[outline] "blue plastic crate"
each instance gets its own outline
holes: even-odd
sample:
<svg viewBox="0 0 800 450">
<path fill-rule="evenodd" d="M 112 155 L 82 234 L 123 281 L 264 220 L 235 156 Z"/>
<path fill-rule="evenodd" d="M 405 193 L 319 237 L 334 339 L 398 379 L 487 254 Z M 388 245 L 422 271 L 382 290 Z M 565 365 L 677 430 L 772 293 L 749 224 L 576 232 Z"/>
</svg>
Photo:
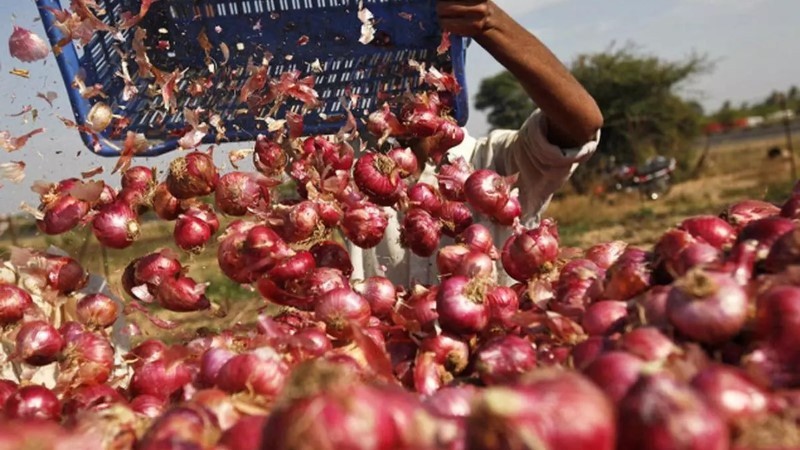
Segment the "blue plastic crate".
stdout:
<svg viewBox="0 0 800 450">
<path fill-rule="evenodd" d="M 269 66 L 269 76 L 275 77 L 288 70 L 298 69 L 304 74 L 310 74 L 309 63 L 318 59 L 323 69 L 316 77 L 315 86 L 323 105 L 305 116 L 304 129 L 305 134 L 333 134 L 344 124 L 346 116 L 339 100 L 348 88 L 362 97 L 353 112 L 357 118 L 377 108 L 379 92 L 398 93 L 417 88 L 418 74 L 407 64 L 411 58 L 453 72 L 463 89 L 455 99 L 453 115 L 461 125 L 466 123 L 468 111 L 464 69 L 466 40 L 453 37 L 449 55 L 438 55 L 436 49 L 441 41 L 441 32 L 436 20 L 435 0 L 363 0 L 376 19 L 376 40 L 366 45 L 359 42 L 361 23 L 358 17 L 358 0 L 158 0 L 139 25 L 147 31 L 148 57 L 156 67 L 165 71 L 188 69 L 177 89 L 179 106 L 173 114 L 165 110 L 161 96 L 146 92 L 153 79 L 139 79 L 132 56 L 125 58 L 140 94 L 126 102 L 122 98 L 124 81 L 115 74 L 121 69 L 122 55 L 132 55 L 133 30 L 127 30 L 117 37 L 105 32 L 96 32 L 91 41 L 82 49 L 71 42 L 57 57 L 77 123 L 84 124 L 93 103 L 101 99 L 85 100 L 72 85 L 77 74 L 83 74 L 87 85 L 101 83 L 108 98 L 101 100 L 132 122 L 126 130 L 144 133 L 152 147 L 137 156 L 159 155 L 177 148 L 177 135 L 187 127 L 182 108 L 203 108 L 221 114 L 227 130 L 223 142 L 247 141 L 266 131 L 267 123 L 255 117 L 263 117 L 269 108 L 254 114 L 239 114 L 246 105 L 238 103 L 238 92 L 248 77 L 243 71 L 249 59 L 259 63 L 267 51 L 274 56 Z M 185 86 L 196 76 L 209 74 L 208 60 L 197 39 L 204 31 L 212 47 L 209 57 L 216 64 L 214 85 L 202 96 L 192 97 L 185 93 Z M 140 0 L 95 0 L 107 13 L 100 19 L 109 24 L 119 23 L 124 11 L 138 12 Z M 59 0 L 37 0 L 48 39 L 54 44 L 63 38 L 47 8 L 62 9 Z M 100 156 L 119 155 L 125 133 L 113 137 L 108 130 L 100 134 Z M 224 59 L 220 47 L 221 42 L 228 46 L 231 57 L 224 67 L 218 64 Z M 301 104 L 288 102 L 275 117 L 281 118 L 287 109 L 299 111 Z M 86 146 L 93 148 L 92 135 L 81 133 Z M 208 134 L 203 142 L 216 142 L 216 135 Z M 303 35 L 309 38 L 307 45 L 296 45 Z"/>
</svg>

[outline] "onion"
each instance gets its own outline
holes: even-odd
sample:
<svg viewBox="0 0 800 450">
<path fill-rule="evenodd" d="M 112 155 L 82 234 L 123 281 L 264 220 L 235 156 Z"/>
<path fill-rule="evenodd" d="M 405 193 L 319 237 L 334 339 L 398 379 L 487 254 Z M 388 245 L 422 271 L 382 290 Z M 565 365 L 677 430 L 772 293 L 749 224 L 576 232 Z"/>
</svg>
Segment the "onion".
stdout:
<svg viewBox="0 0 800 450">
<path fill-rule="evenodd" d="M 437 188 L 429 184 L 421 182 L 418 182 L 408 188 L 407 196 L 410 206 L 422 209 L 435 216 L 439 214 L 443 203 L 442 197 Z"/>
<path fill-rule="evenodd" d="M 403 106 L 400 117 L 404 126 L 413 136 L 422 137 L 429 137 L 436 134 L 443 119 L 439 114 L 441 106 L 441 101 L 437 93 L 424 93 L 415 95 L 412 100 Z"/>
<path fill-rule="evenodd" d="M 15 393 L 18 389 L 18 384 L 10 380 L 0 379 L 0 413 L 2 413 L 4 409 L 4 406 L 8 398 Z"/>
<path fill-rule="evenodd" d="M 29 293 L 15 285 L 7 283 L 0 283 L 0 325 L 6 325 L 15 323 L 19 321 L 24 317 L 24 313 L 34 304 Z"/>
<path fill-rule="evenodd" d="M 197 379 L 200 385 L 206 387 L 211 387 L 216 385 L 217 378 L 220 370 L 225 364 L 228 361 L 237 354 L 225 348 L 209 348 L 203 355 L 200 362 L 200 368 Z"/>
<path fill-rule="evenodd" d="M 388 219 L 384 211 L 376 205 L 367 202 L 347 209 L 342 222 L 342 230 L 346 237 L 357 246 L 365 249 L 377 246 L 383 238 L 386 229 L 388 225 Z"/>
<path fill-rule="evenodd" d="M 146 362 L 135 368 L 129 387 L 132 396 L 149 395 L 157 397 L 162 399 L 166 399 L 185 385 L 191 381 L 192 374 L 187 366 L 181 361 L 167 361 L 164 359 L 157 359 L 157 360 Z"/>
<path fill-rule="evenodd" d="M 53 362 L 58 358 L 64 346 L 64 340 L 58 330 L 49 323 L 44 321 L 39 320 L 24 323 L 18 331 L 16 338 L 16 350 L 20 358 L 27 363 L 36 366 L 43 366 Z"/>
<path fill-rule="evenodd" d="M 183 211 L 183 208 L 181 202 L 169 192 L 166 183 L 162 182 L 157 185 L 154 191 L 152 201 L 152 206 L 155 213 L 161 220 L 171 221 L 177 219 Z"/>
<path fill-rule="evenodd" d="M 800 218 L 800 195 L 794 192 L 789 199 L 781 206 L 780 215 L 784 217 L 792 219 L 796 219 Z"/>
<path fill-rule="evenodd" d="M 469 248 L 463 245 L 449 245 L 439 249 L 436 259 L 437 268 L 440 276 L 450 276 L 455 272 L 466 255 L 472 252 Z"/>
<path fill-rule="evenodd" d="M 387 153 L 387 156 L 394 161 L 401 177 L 405 178 L 411 175 L 418 173 L 420 169 L 417 158 L 413 151 L 410 148 L 406 147 L 404 148 L 394 148 Z"/>
<path fill-rule="evenodd" d="M 628 247 L 620 258 L 606 271 L 606 284 L 603 297 L 607 299 L 618 300 L 628 300 L 642 293 L 650 286 L 651 280 L 651 272 L 648 253 L 640 249 Z"/>
<path fill-rule="evenodd" d="M 369 303 L 370 309 L 373 315 L 379 318 L 387 318 L 394 309 L 397 302 L 397 292 L 393 283 L 388 279 L 384 277 L 372 277 L 362 280 L 353 282 L 353 290 L 359 294 Z"/>
<path fill-rule="evenodd" d="M 774 346 L 785 359 L 793 359 L 800 356 L 797 347 L 797 343 L 800 338 L 800 287 L 786 285 L 782 286 L 775 286 L 757 297 L 755 333 L 758 338 L 765 340 Z"/>
<path fill-rule="evenodd" d="M 516 182 L 516 176 L 505 178 L 493 171 L 488 169 L 480 169 L 473 172 L 467 179 L 464 184 L 464 195 L 469 204 L 479 212 L 488 216 L 493 216 L 509 202 L 511 186 Z"/>
<path fill-rule="evenodd" d="M 7 419 L 38 420 L 58 420 L 61 412 L 61 405 L 56 395 L 50 390 L 42 386 L 36 385 L 29 385 L 20 388 L 6 400 L 3 410 Z"/>
<path fill-rule="evenodd" d="M 231 427 L 224 432 L 220 438 L 217 444 L 228 450 L 258 450 L 262 448 L 262 431 L 268 417 L 262 416 L 245 416 L 240 419 Z"/>
<path fill-rule="evenodd" d="M 378 137 L 384 140 L 392 136 L 401 136 L 405 134 L 406 130 L 397 117 L 391 110 L 388 104 L 384 103 L 381 108 L 369 114 L 366 123 L 368 131 Z"/>
<path fill-rule="evenodd" d="M 501 225 L 509 227 L 515 224 L 515 223 L 522 214 L 522 207 L 518 197 L 515 192 L 512 192 L 511 197 L 500 209 L 494 212 L 491 216 L 492 221 Z"/>
<path fill-rule="evenodd" d="M 132 262 L 129 267 L 133 266 L 133 277 L 136 285 L 146 284 L 151 289 L 155 290 L 161 283 L 164 279 L 175 279 L 180 275 L 183 269 L 179 260 L 169 250 L 161 250 L 147 255 L 146 255 Z"/>
<path fill-rule="evenodd" d="M 405 324 L 407 328 L 428 331 L 433 330 L 434 324 L 438 318 L 437 305 L 437 295 L 439 290 L 439 286 L 431 286 L 429 289 L 419 285 L 415 285 L 412 289 L 409 296 L 405 301 L 399 302 L 396 307 L 397 311 L 406 321 L 411 322 Z"/>
<path fill-rule="evenodd" d="M 762 260 L 766 256 L 770 249 L 777 240 L 785 234 L 794 230 L 795 226 L 793 221 L 789 219 L 781 217 L 768 217 L 766 218 L 753 220 L 741 229 L 736 242 L 741 243 L 750 240 L 758 241 L 758 246 L 757 250 Z"/>
<path fill-rule="evenodd" d="M 576 369 L 582 371 L 584 370 L 601 355 L 616 348 L 616 342 L 605 336 L 591 336 L 577 344 L 571 349 L 570 356 L 572 360 L 572 366 Z"/>
<path fill-rule="evenodd" d="M 508 335 L 494 338 L 483 344 L 477 351 L 475 358 L 475 368 L 482 381 L 488 385 L 516 383 L 521 375 L 533 369 L 536 365 L 536 354 L 531 343 L 517 336 Z"/>
<path fill-rule="evenodd" d="M 471 251 L 465 255 L 453 273 L 453 275 L 462 275 L 471 278 L 484 278 L 489 279 L 493 277 L 495 273 L 495 266 L 494 262 L 489 256 L 484 253 L 475 251 Z"/>
<path fill-rule="evenodd" d="M 450 419 L 466 419 L 470 414 L 472 401 L 479 392 L 474 386 L 466 384 L 460 385 L 444 387 L 425 399 L 424 402 L 427 409 L 438 417 Z"/>
<path fill-rule="evenodd" d="M 225 214 L 233 216 L 243 216 L 252 210 L 263 209 L 270 201 L 270 193 L 264 179 L 253 173 L 234 171 L 220 177 L 215 189 L 215 204 L 218 210 Z"/>
<path fill-rule="evenodd" d="M 489 317 L 488 308 L 485 301 L 487 286 L 486 280 L 477 278 L 473 279 L 463 276 L 454 276 L 442 281 L 436 297 L 436 309 L 439 315 L 439 322 L 443 330 L 458 334 L 467 334 L 480 332 L 487 326 Z"/>
<path fill-rule="evenodd" d="M 623 331 L 628 321 L 627 303 L 619 301 L 600 301 L 590 305 L 583 316 L 581 324 L 585 332 L 591 336 L 608 336 Z"/>
<path fill-rule="evenodd" d="M 438 218 L 442 224 L 442 233 L 450 237 L 454 238 L 473 224 L 473 217 L 471 211 L 464 203 L 452 201 L 445 201 L 439 211 Z"/>
<path fill-rule="evenodd" d="M 661 448 L 682 448 L 729 449 L 729 438 L 727 428 L 720 418 L 688 386 L 680 384 L 665 375 L 643 376 L 629 391 L 619 404 L 619 431 L 617 449 L 622 450 Z"/>
<path fill-rule="evenodd" d="M 472 224 L 456 237 L 456 242 L 464 245 L 472 250 L 482 252 L 494 259 L 499 258 L 498 250 L 494 245 L 492 232 L 487 227 L 481 224 Z"/>
<path fill-rule="evenodd" d="M 346 142 L 334 143 L 321 136 L 308 137 L 304 142 L 303 149 L 307 156 L 311 156 L 321 160 L 321 164 L 317 163 L 320 173 L 330 170 L 335 170 L 348 171 L 352 168 L 354 159 L 354 149 Z"/>
<path fill-rule="evenodd" d="M 333 241 L 323 241 L 315 244 L 309 249 L 314 258 L 317 267 L 328 267 L 340 270 L 347 279 L 352 275 L 353 269 L 352 263 L 349 255 L 346 249 L 340 243 Z"/>
<path fill-rule="evenodd" d="M 514 326 L 514 319 L 519 311 L 519 298 L 516 292 L 512 289 L 506 286 L 497 286 L 488 290 L 486 296 L 486 300 L 489 316 L 489 323 L 491 327 L 496 327 L 502 330 L 511 330 Z"/>
<path fill-rule="evenodd" d="M 629 244 L 622 241 L 613 241 L 595 245 L 586 250 L 585 257 L 595 263 L 600 268 L 605 270 L 612 266 L 622 255 Z"/>
<path fill-rule="evenodd" d="M 519 281 L 526 281 L 553 263 L 558 256 L 559 250 L 559 237 L 554 221 L 545 218 L 537 228 L 514 235 L 507 240 L 504 246 L 501 257 L 504 268 L 509 276 Z"/>
<path fill-rule="evenodd" d="M 47 275 L 47 285 L 62 295 L 66 295 L 81 289 L 88 283 L 88 274 L 78 262 L 70 257 L 45 254 L 38 254 L 45 259 L 45 268 Z"/>
<path fill-rule="evenodd" d="M 493 387 L 481 392 L 473 403 L 472 412 L 468 420 L 466 441 L 470 449 L 580 449 L 611 450 L 615 448 L 616 434 L 613 408 L 608 398 L 589 381 L 577 373 L 553 371 L 538 371 L 531 374 L 530 381 L 514 387 Z"/>
<path fill-rule="evenodd" d="M 220 238 L 217 257 L 219 268 L 231 279 L 239 283 L 252 283 L 274 266 L 277 261 L 294 254 L 291 250 L 275 231 L 264 225 L 256 225 L 250 222 L 234 221 Z"/>
<path fill-rule="evenodd" d="M 294 205 L 287 207 L 277 207 L 272 210 L 274 215 L 270 220 L 274 222 L 276 229 L 280 234 L 282 238 L 291 243 L 304 241 L 312 237 L 313 233 L 318 229 L 320 220 L 319 213 L 314 202 L 308 201 L 302 201 Z"/>
<path fill-rule="evenodd" d="M 679 349 L 671 340 L 656 328 L 650 327 L 642 327 L 630 331 L 624 334 L 620 341 L 620 345 L 625 351 L 646 361 L 663 361 L 671 355 L 677 353 Z"/>
<path fill-rule="evenodd" d="M 429 257 L 438 249 L 441 232 L 441 226 L 427 211 L 417 208 L 413 208 L 406 213 L 400 231 L 401 245 L 409 249 L 418 256 Z"/>
<path fill-rule="evenodd" d="M 351 324 L 360 327 L 366 327 L 371 314 L 369 303 L 360 295 L 349 288 L 340 288 L 326 293 L 318 298 L 314 311 L 316 318 L 325 323 L 328 334 L 338 339 L 345 339 L 351 336 Z"/>
<path fill-rule="evenodd" d="M 400 177 L 400 170 L 397 165 L 392 159 L 385 155 L 372 152 L 368 152 L 359 158 L 353 171 L 353 179 L 360 190 L 366 194 L 371 201 L 381 206 L 393 206 L 399 199 L 404 187 Z"/>
<path fill-rule="evenodd" d="M 69 342 L 63 353 L 65 358 L 61 363 L 61 377 L 70 376 L 72 384 L 89 385 L 95 385 L 104 383 L 108 381 L 114 368 L 114 350 L 109 341 L 105 337 L 89 332 L 84 332 L 77 336 L 73 341 Z"/>
<path fill-rule="evenodd" d="M 677 227 L 687 232 L 695 238 L 713 246 L 718 249 L 722 249 L 726 246 L 732 244 L 736 237 L 736 231 L 729 223 L 718 217 L 709 215 L 687 218 Z"/>
<path fill-rule="evenodd" d="M 62 412 L 65 416 L 75 416 L 85 411 L 95 409 L 103 409 L 113 404 L 124 404 L 125 400 L 118 391 L 105 384 L 99 384 L 90 386 L 82 386 L 70 392 L 63 405 Z"/>
<path fill-rule="evenodd" d="M 204 294 L 206 285 L 196 283 L 192 278 L 181 276 L 177 278 L 165 278 L 158 287 L 155 293 L 155 298 L 161 306 L 171 311 L 182 312 L 199 311 L 210 307 L 210 303 L 208 299 Z"/>
<path fill-rule="evenodd" d="M 600 269 L 595 263 L 587 259 L 574 259 L 563 266 L 555 287 L 555 298 L 550 304 L 550 309 L 564 315 L 574 318 L 580 317 L 588 304 L 599 298 L 602 293 L 602 282 L 605 274 L 604 270 Z"/>
<path fill-rule="evenodd" d="M 162 342 L 155 339 L 149 339 L 144 341 L 132 349 L 128 356 L 133 360 L 132 364 L 134 368 L 137 368 L 143 364 L 163 359 L 167 355 L 169 348 Z"/>
<path fill-rule="evenodd" d="M 678 255 L 672 266 L 674 271 L 673 276 L 678 277 L 682 276 L 692 269 L 699 267 L 706 267 L 712 265 L 712 263 L 718 262 L 720 258 L 720 251 L 712 245 L 701 242 L 689 243 Z"/>
<path fill-rule="evenodd" d="M 467 343 L 453 336 L 442 334 L 424 339 L 420 344 L 419 352 L 415 358 L 413 380 L 416 391 L 423 395 L 431 395 L 442 386 L 450 383 L 454 378 L 465 370 L 469 361 L 469 347 Z"/>
<path fill-rule="evenodd" d="M 615 404 L 618 404 L 625 396 L 630 389 L 637 381 L 643 368 L 643 361 L 637 357 L 625 352 L 617 351 L 611 351 L 600 355 L 584 370 L 584 374 L 588 377 L 607 394 Z"/>
<path fill-rule="evenodd" d="M 648 325 L 653 326 L 661 329 L 665 329 L 670 326 L 666 310 L 667 298 L 672 286 L 655 286 L 648 290 L 640 296 L 636 300 L 640 308 L 644 321 Z"/>
<path fill-rule="evenodd" d="M 143 394 L 135 397 L 130 401 L 130 406 L 133 411 L 146 417 L 152 419 L 154 419 L 162 414 L 166 408 L 166 403 L 164 399 L 160 397 L 151 395 Z"/>
<path fill-rule="evenodd" d="M 724 419 L 731 423 L 741 420 L 751 420 L 767 412 L 770 402 L 768 394 L 750 381 L 740 369 L 728 366 L 718 365 L 713 365 L 704 369 L 693 378 L 691 384 L 713 410 Z"/>
<path fill-rule="evenodd" d="M 740 230 L 745 226 L 752 221 L 764 218 L 778 215 L 781 209 L 770 203 L 758 200 L 743 200 L 728 207 L 720 216 L 735 227 Z"/>
<path fill-rule="evenodd" d="M 684 335 L 698 342 L 709 344 L 720 344 L 733 337 L 741 331 L 747 318 L 748 297 L 745 291 L 728 275 L 700 270 L 691 271 L 675 283 L 669 294 L 667 302 L 667 313 L 672 324 Z"/>
<path fill-rule="evenodd" d="M 314 206 L 319 216 L 320 221 L 325 227 L 334 228 L 339 226 L 343 217 L 344 213 L 338 202 L 334 199 L 328 199 L 320 197 L 314 200 Z"/>
<path fill-rule="evenodd" d="M 116 321 L 119 310 L 117 303 L 109 297 L 100 293 L 86 295 L 77 302 L 76 311 L 78 319 L 85 325 L 98 328 L 105 328 L 111 326 Z"/>
<path fill-rule="evenodd" d="M 218 427 L 210 411 L 202 408 L 191 408 L 187 406 L 181 406 L 172 408 L 153 421 L 146 433 L 137 444 L 137 448 L 144 450 L 178 449 L 183 450 L 209 448 L 214 444 L 219 434 Z"/>
<path fill-rule="evenodd" d="M 206 222 L 198 218 L 185 214 L 181 214 L 176 221 L 173 232 L 173 238 L 176 245 L 182 250 L 196 254 L 200 253 L 204 250 L 205 246 L 211 239 L 213 234 L 211 226 Z"/>
<path fill-rule="evenodd" d="M 104 246 L 115 249 L 123 249 L 131 245 L 140 233 L 140 227 L 137 215 L 129 205 L 119 200 L 113 203 L 102 207 L 92 221 L 92 226 L 93 232 L 98 241 Z"/>
<path fill-rule="evenodd" d="M 771 273 L 779 273 L 786 269 L 788 266 L 800 263 L 800 228 L 796 228 L 790 232 L 783 234 L 771 247 L 763 263 L 765 270 Z"/>
<path fill-rule="evenodd" d="M 115 199 L 114 203 L 123 203 L 134 211 L 138 215 L 142 215 L 146 213 L 150 205 L 151 200 L 149 196 L 149 191 L 143 188 L 135 187 L 120 190 Z M 102 207 L 97 209 L 102 210 Z"/>
<path fill-rule="evenodd" d="M 692 235 L 685 231 L 676 229 L 670 229 L 661 236 L 654 248 L 655 261 L 658 269 L 665 273 L 659 273 L 664 279 L 664 284 L 670 282 L 675 278 L 678 271 L 677 267 L 680 254 L 686 247 L 697 242 L 697 241 Z"/>
<path fill-rule="evenodd" d="M 90 207 L 89 203 L 78 199 L 68 194 L 64 194 L 59 196 L 53 201 L 45 206 L 43 213 L 43 218 L 36 221 L 37 228 L 44 233 L 50 235 L 56 235 L 64 233 L 71 230 L 81 223 L 84 218 L 90 212 Z"/>
<path fill-rule="evenodd" d="M 278 262 L 268 273 L 270 278 L 282 287 L 289 283 L 305 278 L 311 271 L 315 269 L 315 261 L 312 255 L 309 251 L 301 251 L 293 255 Z"/>
<path fill-rule="evenodd" d="M 8 43 L 11 56 L 23 62 L 32 62 L 46 58 L 48 56 L 50 48 L 47 42 L 36 34 L 24 28 L 14 25 L 13 30 Z"/>
<path fill-rule="evenodd" d="M 210 194 L 215 190 L 219 176 L 216 168 L 210 155 L 196 151 L 175 159 L 171 162 L 166 183 L 169 190 L 172 195 L 181 200 L 204 196 Z"/>
<path fill-rule="evenodd" d="M 253 159 L 254 165 L 257 171 L 268 177 L 276 177 L 282 174 L 286 167 L 287 157 L 281 146 L 263 135 L 259 134 L 256 139 L 254 150 Z"/>
<path fill-rule="evenodd" d="M 466 201 L 466 196 L 464 190 L 464 185 L 471 174 L 473 169 L 463 157 L 459 157 L 450 164 L 445 164 L 440 167 L 437 176 L 439 190 L 446 199 L 451 201 L 462 202 Z"/>
<path fill-rule="evenodd" d="M 268 347 L 262 347 L 250 353 L 233 356 L 220 369 L 217 378 L 217 387 L 231 393 L 245 391 L 249 391 L 258 395 L 269 396 L 276 396 L 283 387 L 288 372 L 288 368 L 279 355 L 272 349 Z"/>
<path fill-rule="evenodd" d="M 155 175 L 152 169 L 145 166 L 132 166 L 122 172 L 121 179 L 121 185 L 122 189 L 142 189 L 147 190 L 153 187 L 155 178 Z"/>
</svg>

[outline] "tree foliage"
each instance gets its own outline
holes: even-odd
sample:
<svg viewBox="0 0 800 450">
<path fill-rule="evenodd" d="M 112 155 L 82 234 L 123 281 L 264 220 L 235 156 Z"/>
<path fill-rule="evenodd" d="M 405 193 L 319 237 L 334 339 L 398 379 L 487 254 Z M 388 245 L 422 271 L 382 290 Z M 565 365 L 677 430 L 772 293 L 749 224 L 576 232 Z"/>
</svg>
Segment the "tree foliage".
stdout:
<svg viewBox="0 0 800 450">
<path fill-rule="evenodd" d="M 686 81 L 710 69 L 710 65 L 705 57 L 694 55 L 679 61 L 669 61 L 654 56 L 641 54 L 633 47 L 628 46 L 618 49 L 612 48 L 604 52 L 579 55 L 571 65 L 571 72 L 596 100 L 604 116 L 605 123 L 598 154 L 572 178 L 577 189 L 586 190 L 588 180 L 609 155 L 623 162 L 640 163 L 656 153 L 681 157 L 699 131 L 703 114 L 702 108 L 696 101 L 688 100 L 681 95 L 681 89 Z M 477 95 L 477 109 L 489 109 L 488 122 L 495 128 L 517 128 L 531 111 L 532 104 L 525 105 L 519 98 L 527 96 L 511 74 L 505 72 L 483 81 Z"/>
</svg>

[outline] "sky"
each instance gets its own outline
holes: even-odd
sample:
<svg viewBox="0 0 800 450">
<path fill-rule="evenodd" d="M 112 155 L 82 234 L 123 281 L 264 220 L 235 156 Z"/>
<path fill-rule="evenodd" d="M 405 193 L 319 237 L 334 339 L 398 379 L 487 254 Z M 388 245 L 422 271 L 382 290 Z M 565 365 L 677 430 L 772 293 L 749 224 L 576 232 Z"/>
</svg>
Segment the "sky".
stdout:
<svg viewBox="0 0 800 450">
<path fill-rule="evenodd" d="M 546 44 L 566 64 L 580 54 L 604 51 L 614 45 L 635 44 L 641 52 L 673 60 L 681 59 L 694 53 L 706 54 L 715 64 L 715 70 L 682 86 L 683 95 L 700 101 L 708 111 L 716 109 L 728 98 L 735 103 L 760 100 L 773 90 L 784 90 L 794 84 L 800 84 L 800 41 L 797 30 L 797 21 L 800 16 L 800 0 L 496 0 L 497 4 Z M 27 165 L 25 179 L 17 185 L 4 180 L 0 191 L 0 213 L 15 212 L 22 201 L 35 206 L 39 200 L 29 189 L 32 182 L 41 179 L 52 181 L 74 176 L 100 165 L 106 169 L 106 179 L 118 186 L 118 178 L 107 176 L 116 160 L 96 156 L 84 148 L 77 132 L 65 128 L 54 116 L 72 117 L 63 85 L 54 60 L 27 64 L 11 59 L 6 45 L 0 45 L 0 127 L 15 136 L 39 127 L 46 127 L 46 133 L 33 137 L 23 149 L 10 153 L 0 153 L 0 163 L 23 160 Z M 14 23 L 44 35 L 34 0 L 0 0 L 0 40 L 10 36 Z M 467 54 L 467 87 L 472 98 L 482 79 L 501 71 L 502 67 L 486 52 L 477 45 L 472 45 Z M 479 136 L 489 131 L 484 115 L 472 107 L 467 128 L 472 135 Z M 29 104 L 39 110 L 39 118 L 33 123 L 30 117 L 9 117 Z M 142 159 L 135 163 L 164 168 L 172 156 Z M 55 91 L 60 95 L 52 108 L 36 96 L 36 92 Z M 13 68 L 28 68 L 33 76 L 27 80 L 8 73 Z M 244 149 L 251 144 L 243 143 L 237 146 Z M 221 163 L 224 155 L 217 154 Z"/>
</svg>

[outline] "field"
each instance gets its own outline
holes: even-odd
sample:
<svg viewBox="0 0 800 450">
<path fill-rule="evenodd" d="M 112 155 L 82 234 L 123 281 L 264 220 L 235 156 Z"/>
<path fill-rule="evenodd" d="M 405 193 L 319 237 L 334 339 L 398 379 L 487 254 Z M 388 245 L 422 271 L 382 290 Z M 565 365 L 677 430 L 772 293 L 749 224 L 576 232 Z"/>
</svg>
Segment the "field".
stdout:
<svg viewBox="0 0 800 450">
<path fill-rule="evenodd" d="M 670 193 L 659 201 L 647 201 L 634 194 L 613 194 L 603 199 L 570 194 L 567 186 L 546 212 L 557 220 L 563 245 L 584 248 L 598 242 L 620 239 L 644 247 L 650 246 L 664 230 L 693 214 L 717 214 L 734 201 L 750 198 L 779 202 L 786 198 L 792 187 L 789 159 L 785 158 L 767 159 L 767 149 L 784 143 L 782 138 L 769 138 L 756 141 L 728 142 L 712 148 L 703 171 L 699 176 L 677 182 Z M 13 245 L 45 249 L 51 245 L 62 249 L 80 260 L 87 270 L 107 276 L 116 292 L 120 293 L 119 282 L 123 269 L 131 259 L 163 247 L 174 247 L 171 242 L 171 224 L 153 220 L 144 220 L 140 239 L 129 249 L 103 252 L 87 228 L 58 236 L 43 236 L 37 233 L 34 224 L 17 216 L 12 227 L 0 235 L 0 253 L 5 256 Z M 235 324 L 251 322 L 266 305 L 257 292 L 235 284 L 223 276 L 216 265 L 216 247 L 212 244 L 200 255 L 184 255 L 183 261 L 189 268 L 189 275 L 208 284 L 207 294 L 216 307 L 212 312 L 172 315 L 160 311 L 160 315 L 178 320 L 181 326 L 169 333 L 172 338 L 194 334 L 210 324 L 221 329 Z M 129 318 L 140 325 L 143 335 L 163 334 L 143 320 L 138 312 Z M 216 320 L 208 320 L 211 313 Z"/>
</svg>

